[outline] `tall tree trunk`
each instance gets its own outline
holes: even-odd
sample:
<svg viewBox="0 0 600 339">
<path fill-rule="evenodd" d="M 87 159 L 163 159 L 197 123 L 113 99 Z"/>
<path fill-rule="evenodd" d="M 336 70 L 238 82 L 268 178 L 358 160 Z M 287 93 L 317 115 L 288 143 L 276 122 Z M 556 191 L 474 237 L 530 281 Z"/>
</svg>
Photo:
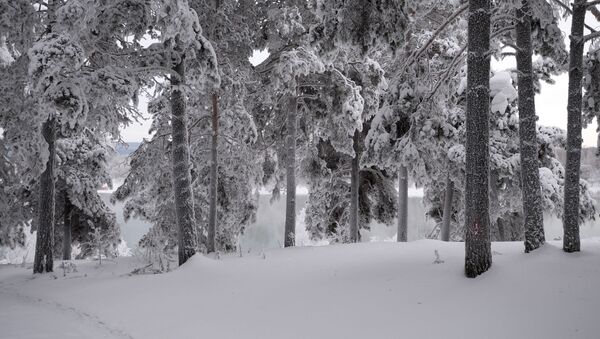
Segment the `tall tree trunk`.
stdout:
<svg viewBox="0 0 600 339">
<path fill-rule="evenodd" d="M 359 196 L 360 174 L 360 158 L 361 154 L 360 143 L 360 131 L 356 130 L 353 139 L 353 145 L 355 153 L 355 157 L 352 159 L 351 166 L 351 172 L 350 211 L 349 209 L 350 242 L 354 243 L 359 242 Z"/>
<path fill-rule="evenodd" d="M 408 213 L 408 172 L 406 166 L 401 166 L 399 170 L 398 177 L 399 182 L 398 209 L 398 219 L 397 242 L 407 242 L 407 231 L 408 225 L 407 221 Z"/>
<path fill-rule="evenodd" d="M 188 137 L 188 127 L 185 98 L 183 93 L 179 86 L 185 84 L 185 68 L 184 59 L 182 58 L 181 62 L 174 66 L 175 73 L 171 75 L 172 134 L 174 196 L 178 233 L 178 253 L 179 265 L 183 264 L 192 256 L 196 253 L 197 245 L 197 239 L 195 226 L 194 205 L 193 193 L 191 183 L 190 160 Z"/>
<path fill-rule="evenodd" d="M 452 206 L 454 191 L 454 182 L 451 180 L 450 175 L 447 175 L 446 184 L 444 203 L 443 214 L 442 226 L 441 231 L 441 240 L 448 242 L 450 239 L 450 235 L 452 210 Z"/>
<path fill-rule="evenodd" d="M 535 91 L 533 81 L 531 30 L 531 13 L 530 0 L 522 0 L 522 7 L 517 9 L 516 16 L 517 67 L 518 71 L 518 98 L 520 145 L 522 192 L 525 238 L 525 252 L 527 253 L 540 247 L 545 241 L 543 222 L 543 213 L 541 203 L 541 193 L 538 160 L 538 149 L 536 131 Z"/>
<path fill-rule="evenodd" d="M 284 247 L 290 247 L 295 246 L 296 210 L 296 154 L 297 120 L 297 97 L 293 96 L 288 97 L 287 118 L 287 133 L 286 144 L 287 152 L 286 177 L 287 181 L 286 192 L 286 212 L 284 240 Z"/>
<path fill-rule="evenodd" d="M 38 225 L 34 263 L 34 273 L 53 272 L 53 253 L 55 210 L 55 187 L 54 180 L 55 154 L 56 150 L 55 141 L 56 136 L 54 119 L 50 119 L 43 124 L 42 129 L 42 134 L 44 139 L 48 145 L 49 158 L 44 171 L 40 177 L 38 215 Z"/>
<path fill-rule="evenodd" d="M 465 273 L 467 277 L 475 277 L 488 270 L 492 263 L 490 236 L 489 201 L 488 191 L 489 187 L 489 106 L 490 42 L 490 0 L 469 0 L 468 39 L 468 63 L 466 127 L 466 178 L 465 201 L 466 222 L 465 255 Z"/>
<path fill-rule="evenodd" d="M 64 195 L 64 213 L 63 236 L 63 241 L 62 243 L 63 247 L 62 260 L 71 260 L 72 244 L 71 234 L 72 232 L 72 216 L 73 206 L 68 196 L 68 194 L 65 190 Z"/>
<path fill-rule="evenodd" d="M 210 195 L 209 218 L 208 230 L 207 249 L 209 253 L 216 251 L 216 245 L 215 241 L 216 229 L 217 203 L 218 173 L 218 118 L 219 120 L 218 111 L 218 97 L 216 93 L 212 93 L 212 132 L 211 155 L 210 182 Z"/>
<path fill-rule="evenodd" d="M 582 135 L 582 100 L 583 56 L 584 42 L 583 38 L 586 9 L 586 0 L 575 0 L 573 7 L 572 24 L 570 38 L 570 48 L 568 98 L 568 112 L 566 162 L 565 176 L 563 226 L 564 230 L 563 247 L 564 252 L 573 252 L 580 251 L 579 218 L 580 198 L 579 193 L 580 170 Z"/>
</svg>

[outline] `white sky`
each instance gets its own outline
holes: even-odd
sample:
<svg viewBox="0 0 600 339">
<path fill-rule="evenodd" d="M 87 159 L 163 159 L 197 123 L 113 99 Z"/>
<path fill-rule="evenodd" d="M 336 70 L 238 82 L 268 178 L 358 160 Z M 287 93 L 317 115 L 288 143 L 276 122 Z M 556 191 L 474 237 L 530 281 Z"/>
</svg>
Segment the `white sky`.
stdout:
<svg viewBox="0 0 600 339">
<path fill-rule="evenodd" d="M 567 114 L 568 76 L 566 73 L 555 78 L 557 84 L 551 85 L 544 83 L 542 85 L 541 93 L 536 96 L 536 108 L 539 119 L 538 123 L 542 125 L 559 127 L 566 130 Z M 148 131 L 151 123 L 150 118 L 140 123 L 134 123 L 122 130 L 123 140 L 130 142 L 138 142 L 145 138 L 149 137 Z M 595 147 L 597 143 L 597 135 L 596 131 L 597 123 L 594 119 L 593 124 L 583 131 L 584 147 Z M 514 58 L 506 58 L 503 62 L 492 61 L 492 68 L 496 70 L 500 70 L 508 68 L 515 68 L 516 64 Z M 257 64 L 263 61 L 269 54 L 265 51 L 256 51 L 250 60 L 253 64 Z M 565 33 L 565 41 L 568 49 L 568 32 L 570 32 L 570 18 L 560 23 L 561 30 Z M 590 15 L 588 15 L 586 22 L 593 27 L 598 27 L 598 22 Z M 147 110 L 147 101 L 140 97 L 140 110 L 145 113 Z M 586 28 L 586 34 L 590 32 Z"/>
</svg>

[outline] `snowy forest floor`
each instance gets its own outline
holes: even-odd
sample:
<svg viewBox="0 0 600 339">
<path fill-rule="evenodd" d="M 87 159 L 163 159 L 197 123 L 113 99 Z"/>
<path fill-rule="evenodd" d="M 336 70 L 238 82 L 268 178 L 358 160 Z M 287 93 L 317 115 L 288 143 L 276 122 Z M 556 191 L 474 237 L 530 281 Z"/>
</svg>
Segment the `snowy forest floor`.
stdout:
<svg viewBox="0 0 600 339">
<path fill-rule="evenodd" d="M 587 239 L 582 242 L 582 253 L 563 254 L 559 242 L 551 242 L 541 249 L 524 255 L 522 243 L 493 243 L 494 263 L 491 271 L 476 279 L 466 279 L 462 273 L 464 244 L 425 240 L 405 244 L 375 243 L 282 249 L 250 254 L 225 256 L 218 260 L 198 255 L 181 268 L 167 274 L 133 276 L 126 274 L 145 263 L 138 258 L 124 258 L 111 262 L 77 261 L 78 272 L 64 275 L 58 268 L 56 274 L 32 275 L 30 269 L 8 265 L 0 266 L 0 338 L 326 338 L 597 338 L 600 331 L 600 239 Z M 436 249 L 444 263 L 433 264 Z"/>
</svg>

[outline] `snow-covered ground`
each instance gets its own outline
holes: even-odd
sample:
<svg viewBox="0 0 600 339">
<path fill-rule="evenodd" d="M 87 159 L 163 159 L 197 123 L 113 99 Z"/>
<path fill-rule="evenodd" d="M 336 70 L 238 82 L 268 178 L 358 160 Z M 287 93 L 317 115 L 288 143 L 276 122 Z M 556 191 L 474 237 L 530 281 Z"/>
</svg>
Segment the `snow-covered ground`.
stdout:
<svg viewBox="0 0 600 339">
<path fill-rule="evenodd" d="M 184 266 L 170 273 L 159 275 L 131 276 L 126 273 L 145 264 L 135 258 L 124 258 L 98 267 L 96 261 L 77 262 L 79 272 L 64 276 L 60 273 L 32 276 L 30 267 L 0 266 L 0 338 L 11 338 L 294 338 L 545 338 L 598 338 L 600 323 L 597 319 L 600 305 L 600 239 L 585 239 L 582 244 L 583 252 L 574 254 L 562 253 L 559 242 L 552 242 L 534 253 L 524 254 L 522 243 L 493 243 L 494 263 L 491 271 L 476 279 L 466 279 L 462 273 L 464 244 L 425 240 L 405 244 L 375 243 L 282 249 L 222 257 L 221 261 L 197 255 Z M 444 263 L 433 264 L 436 249 Z"/>
</svg>

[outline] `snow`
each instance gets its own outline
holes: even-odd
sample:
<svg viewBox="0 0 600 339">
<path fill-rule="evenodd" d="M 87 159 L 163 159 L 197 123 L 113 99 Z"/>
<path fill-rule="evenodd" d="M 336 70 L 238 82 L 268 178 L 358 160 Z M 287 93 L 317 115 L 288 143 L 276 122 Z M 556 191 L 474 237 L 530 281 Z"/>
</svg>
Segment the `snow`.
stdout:
<svg viewBox="0 0 600 339">
<path fill-rule="evenodd" d="M 512 79 L 511 74 L 507 71 L 502 71 L 494 74 L 494 75 L 490 80 L 490 96 L 493 98 L 491 104 L 491 108 L 492 112 L 504 113 L 510 102 L 517 100 L 518 94 L 512 83 Z"/>
<path fill-rule="evenodd" d="M 77 261 L 78 271 L 63 277 L 62 272 L 33 276 L 29 268 L 0 265 L 0 325 L 2 337 L 19 338 L 193 338 L 201 336 L 205 338 L 496 338 L 596 338 L 600 328 L 597 318 L 600 280 L 600 238 L 583 240 L 581 253 L 567 254 L 562 251 L 559 242 L 552 242 L 531 254 L 524 254 L 522 243 L 493 243 L 494 263 L 491 270 L 477 279 L 467 279 L 462 275 L 464 243 L 444 243 L 430 240 L 407 243 L 373 243 L 280 249 L 265 252 L 226 256 L 219 260 L 197 255 L 179 269 L 163 275 L 130 276 L 125 273 L 145 264 L 135 258 L 124 258 L 98 266 L 93 261 Z M 436 249 L 443 263 L 434 264 Z"/>
</svg>

